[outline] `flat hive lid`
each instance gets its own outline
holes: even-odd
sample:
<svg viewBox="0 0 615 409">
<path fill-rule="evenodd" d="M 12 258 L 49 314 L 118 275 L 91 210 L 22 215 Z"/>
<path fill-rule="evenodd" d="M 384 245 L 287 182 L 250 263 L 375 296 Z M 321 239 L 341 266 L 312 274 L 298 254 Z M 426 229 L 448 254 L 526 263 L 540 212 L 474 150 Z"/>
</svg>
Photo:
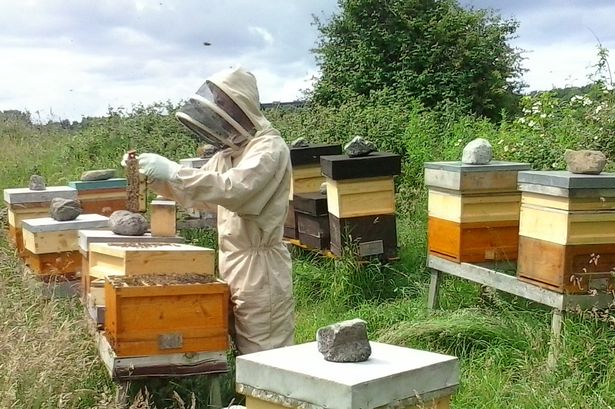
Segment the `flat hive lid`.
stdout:
<svg viewBox="0 0 615 409">
<path fill-rule="evenodd" d="M 336 363 L 326 361 L 318 351 L 316 342 L 303 344 L 240 356 L 236 359 L 236 380 L 239 390 L 248 393 L 252 390 L 261 391 L 258 397 L 265 400 L 290 399 L 293 404 L 308 403 L 318 408 L 339 409 L 370 409 L 397 403 L 402 400 L 431 394 L 431 399 L 449 395 L 459 382 L 459 365 L 456 357 L 374 342 L 371 342 L 372 354 L 368 361 L 357 363 Z"/>
<path fill-rule="evenodd" d="M 399 175 L 401 172 L 401 156 L 396 154 L 384 152 L 373 152 L 368 155 L 360 157 L 350 157 L 346 155 L 341 155 L 321 156 L 320 159 L 322 174 L 331 179 L 338 180 L 366 178 L 381 177 Z"/>
<path fill-rule="evenodd" d="M 532 184 L 544 186 L 557 187 L 567 189 L 615 189 L 615 173 L 602 173 L 597 175 L 581 174 L 575 174 L 568 171 L 526 171 L 518 173 L 518 184 Z"/>
<path fill-rule="evenodd" d="M 53 231 L 61 231 L 87 229 L 106 228 L 109 224 L 109 219 L 108 217 L 96 214 L 83 214 L 78 216 L 75 220 L 65 221 L 58 221 L 50 217 L 48 217 L 22 220 L 22 228 L 27 231 L 34 233 L 48 232 Z"/>
<path fill-rule="evenodd" d="M 69 186 L 74 188 L 78 191 L 94 190 L 103 189 L 121 189 L 127 187 L 127 178 L 111 178 L 111 179 L 96 181 L 72 181 L 68 183 Z"/>
<path fill-rule="evenodd" d="M 290 154 L 292 166 L 296 166 L 320 164 L 320 157 L 326 155 L 337 155 L 342 153 L 342 148 L 340 144 L 319 144 L 315 145 L 311 145 L 306 147 L 290 147 Z"/>
<path fill-rule="evenodd" d="M 465 164 L 460 161 L 445 161 L 441 162 L 424 162 L 424 169 L 431 169 L 448 171 L 453 172 L 482 172 L 505 171 L 522 171 L 531 169 L 531 165 L 527 163 L 523 163 L 503 161 L 492 161 L 488 164 L 484 165 L 477 165 Z"/>
<path fill-rule="evenodd" d="M 4 201 L 9 204 L 26 203 L 49 202 L 54 198 L 77 199 L 77 190 L 68 186 L 49 186 L 44 190 L 37 191 L 26 188 L 16 188 L 4 189 Z"/>
<path fill-rule="evenodd" d="M 123 257 L 130 253 L 167 252 L 198 252 L 205 253 L 214 252 L 213 249 L 197 246 L 180 243 L 157 243 L 149 242 L 145 243 L 135 242 L 116 242 L 112 243 L 91 243 L 89 248 L 90 252 L 93 252 L 110 255 L 118 257 Z"/>
<path fill-rule="evenodd" d="M 170 237 L 163 237 L 153 236 L 149 233 L 147 233 L 142 236 L 132 236 L 118 235 L 109 230 L 79 230 L 78 235 L 79 246 L 81 251 L 86 252 L 88 251 L 88 246 L 92 243 L 127 242 L 153 242 L 176 243 L 183 243 L 184 239 L 180 236 Z"/>
</svg>

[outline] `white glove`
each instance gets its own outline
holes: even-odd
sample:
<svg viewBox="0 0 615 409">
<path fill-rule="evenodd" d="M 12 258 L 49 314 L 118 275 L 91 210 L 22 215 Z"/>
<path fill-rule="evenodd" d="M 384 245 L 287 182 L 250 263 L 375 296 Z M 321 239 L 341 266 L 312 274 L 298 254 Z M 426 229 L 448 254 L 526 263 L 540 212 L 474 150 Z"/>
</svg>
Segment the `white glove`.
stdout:
<svg viewBox="0 0 615 409">
<path fill-rule="evenodd" d="M 181 165 L 164 157 L 163 156 L 151 153 L 144 153 L 136 157 L 139 163 L 140 173 L 144 174 L 147 177 L 155 180 L 164 181 L 168 181 L 176 178 Z"/>
</svg>

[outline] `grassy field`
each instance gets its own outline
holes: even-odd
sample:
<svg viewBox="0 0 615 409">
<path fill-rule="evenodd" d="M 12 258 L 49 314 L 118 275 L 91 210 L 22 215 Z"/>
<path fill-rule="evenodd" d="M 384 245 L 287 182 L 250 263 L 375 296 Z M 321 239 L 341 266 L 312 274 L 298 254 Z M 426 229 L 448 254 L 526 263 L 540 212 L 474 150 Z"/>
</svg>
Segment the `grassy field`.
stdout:
<svg viewBox="0 0 615 409">
<path fill-rule="evenodd" d="M 488 291 L 464 281 L 450 278 L 444 281 L 441 292 L 442 310 L 430 315 L 426 309 L 428 274 L 425 269 L 426 225 L 425 191 L 418 189 L 405 193 L 403 206 L 406 210 L 399 221 L 399 239 L 402 247 L 401 262 L 389 266 L 373 265 L 359 267 L 350 260 L 325 260 L 301 252 L 294 255 L 294 276 L 297 305 L 296 342 L 313 341 L 318 327 L 341 320 L 358 317 L 367 320 L 371 339 L 459 356 L 461 363 L 461 385 L 453 400 L 452 408 L 615 408 L 615 333 L 612 316 L 588 312 L 568 315 L 564 320 L 562 346 L 557 366 L 551 370 L 546 367 L 551 314 L 546 309 L 519 299 Z M 117 388 L 109 379 L 100 362 L 80 304 L 77 300 L 44 300 L 7 245 L 4 233 L 0 233 L 0 408 L 114 408 Z M 46 176 L 50 184 L 62 184 L 78 178 L 81 171 L 90 168 L 116 166 L 117 153 L 98 151 L 88 155 L 75 150 L 75 139 L 92 137 L 91 133 L 73 133 L 57 129 L 30 127 L 8 122 L 0 125 L 0 138 L 4 147 L 0 152 L 0 187 L 26 186 L 29 174 L 37 172 Z M 144 382 L 130 385 L 131 407 L 206 408 L 208 404 L 209 378 Z M 213 235 L 197 231 L 185 233 L 190 241 L 206 245 L 213 243 Z M 233 398 L 231 373 L 223 382 L 225 404 Z M 175 150 L 172 154 L 188 156 L 185 151 Z M 106 141 L 102 139 L 97 149 L 103 149 Z"/>
</svg>

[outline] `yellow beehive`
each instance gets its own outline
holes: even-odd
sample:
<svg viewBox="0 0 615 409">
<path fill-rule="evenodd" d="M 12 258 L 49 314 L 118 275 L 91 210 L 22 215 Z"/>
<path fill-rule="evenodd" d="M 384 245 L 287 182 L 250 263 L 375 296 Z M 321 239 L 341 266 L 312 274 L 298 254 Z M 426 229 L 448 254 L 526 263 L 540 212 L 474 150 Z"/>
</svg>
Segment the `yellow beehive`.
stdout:
<svg viewBox="0 0 615 409">
<path fill-rule="evenodd" d="M 340 180 L 334 180 L 327 177 L 327 200 L 329 212 L 338 218 L 344 218 L 365 216 L 377 214 L 391 214 L 395 213 L 395 193 L 393 177 L 378 177 L 371 178 Z"/>
</svg>

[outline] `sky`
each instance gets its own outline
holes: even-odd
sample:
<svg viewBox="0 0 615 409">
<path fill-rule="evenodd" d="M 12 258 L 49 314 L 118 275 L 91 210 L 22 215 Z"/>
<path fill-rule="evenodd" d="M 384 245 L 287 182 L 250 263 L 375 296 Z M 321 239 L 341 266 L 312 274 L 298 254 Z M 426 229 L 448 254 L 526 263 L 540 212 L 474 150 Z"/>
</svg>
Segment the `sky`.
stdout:
<svg viewBox="0 0 615 409">
<path fill-rule="evenodd" d="M 301 90 L 308 88 L 319 71 L 311 50 L 317 42 L 317 31 L 313 24 L 313 14 L 325 19 L 337 10 L 336 0 L 131 0 L 0 0 L 0 110 L 16 109 L 30 112 L 35 120 L 60 119 L 79 120 L 84 116 L 104 115 L 109 107 L 130 109 L 133 104 L 170 100 L 174 102 L 187 98 L 214 72 L 242 64 L 256 75 L 262 102 L 291 101 L 301 97 Z M 597 63 L 596 35 L 609 50 L 615 47 L 615 0 L 461 0 L 468 7 L 496 9 L 504 18 L 513 18 L 521 23 L 512 45 L 524 50 L 524 67 L 529 70 L 524 77 L 528 91 L 586 84 L 590 65 Z"/>
</svg>

